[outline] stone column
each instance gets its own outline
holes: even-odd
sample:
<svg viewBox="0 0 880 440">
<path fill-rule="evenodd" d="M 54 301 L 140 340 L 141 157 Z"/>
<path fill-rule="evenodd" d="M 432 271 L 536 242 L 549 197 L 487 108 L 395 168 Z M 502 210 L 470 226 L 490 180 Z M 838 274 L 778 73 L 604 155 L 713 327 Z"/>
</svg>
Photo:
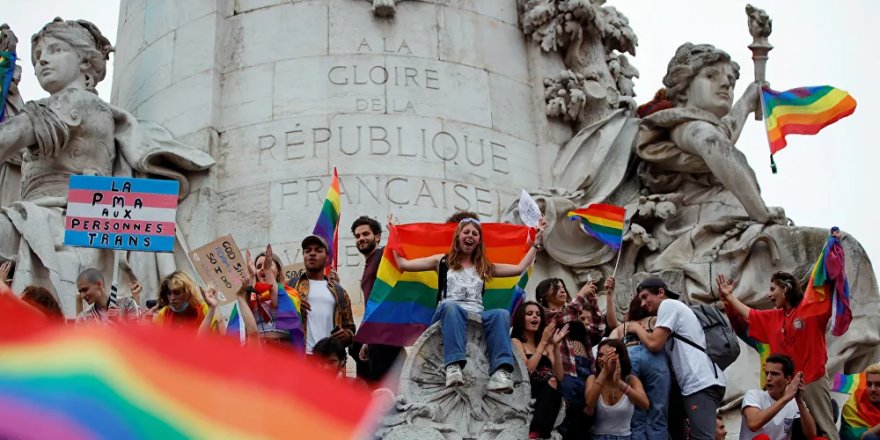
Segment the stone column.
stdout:
<svg viewBox="0 0 880 440">
<path fill-rule="evenodd" d="M 333 167 L 338 167 L 342 189 L 339 272 L 355 303 L 361 301 L 358 285 L 363 260 L 356 250 L 348 227 L 358 215 L 372 215 L 382 222 L 391 211 L 403 222 L 441 222 L 456 210 L 477 211 L 484 220 L 496 220 L 522 189 L 545 185 L 543 151 L 556 152 L 543 110 L 543 76 L 532 77 L 526 39 L 519 27 L 515 0 L 398 1 L 393 18 L 375 16 L 370 2 L 346 0 L 197 0 L 181 2 L 166 0 L 122 0 L 113 100 L 141 117 L 163 122 L 176 136 L 203 146 L 219 161 L 188 214 L 189 244 L 197 247 L 217 234 L 232 233 L 242 249 L 257 250 L 270 241 L 286 263 L 301 262 L 300 240 L 311 231 L 328 188 Z"/>
</svg>

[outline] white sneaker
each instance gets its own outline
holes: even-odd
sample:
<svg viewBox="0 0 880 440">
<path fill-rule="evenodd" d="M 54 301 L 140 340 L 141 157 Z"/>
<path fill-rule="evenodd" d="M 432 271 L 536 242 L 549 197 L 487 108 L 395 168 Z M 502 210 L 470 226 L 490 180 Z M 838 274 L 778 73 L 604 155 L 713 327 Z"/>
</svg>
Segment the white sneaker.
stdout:
<svg viewBox="0 0 880 440">
<path fill-rule="evenodd" d="M 513 382 L 511 373 L 510 373 L 503 369 L 498 369 L 491 375 L 487 386 L 487 390 L 490 391 L 508 394 L 513 392 Z"/>
<path fill-rule="evenodd" d="M 464 385 L 463 376 L 461 368 L 458 364 L 451 364 L 446 367 L 445 373 L 446 377 L 446 387 L 451 387 Z"/>
</svg>

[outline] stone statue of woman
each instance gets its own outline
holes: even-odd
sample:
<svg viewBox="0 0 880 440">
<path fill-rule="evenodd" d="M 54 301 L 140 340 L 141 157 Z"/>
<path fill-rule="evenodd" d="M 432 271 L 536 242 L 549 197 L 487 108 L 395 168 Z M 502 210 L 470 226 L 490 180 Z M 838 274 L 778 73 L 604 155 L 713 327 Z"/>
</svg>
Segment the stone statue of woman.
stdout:
<svg viewBox="0 0 880 440">
<path fill-rule="evenodd" d="M 626 206 L 631 227 L 622 249 L 618 278 L 618 304 L 625 304 L 631 296 L 634 280 L 628 276 L 641 272 L 664 272 L 664 277 L 674 279 L 689 301 L 714 302 L 720 299 L 712 284 L 719 273 L 738 278 L 737 297 L 754 307 L 767 307 L 767 277 L 775 271 L 788 271 L 806 282 L 810 268 L 816 260 L 828 235 L 828 229 L 794 226 L 779 207 L 766 207 L 754 172 L 735 145 L 749 114 L 754 111 L 758 100 L 759 84 L 750 84 L 735 105 L 732 97 L 740 69 L 727 53 L 712 46 L 686 43 L 679 47 L 669 64 L 660 101 L 641 107 L 639 129 L 634 139 L 613 139 L 620 157 L 615 162 L 599 161 L 583 172 L 591 178 L 592 188 L 612 188 L 607 191 L 586 191 L 580 200 L 544 197 L 548 217 L 558 217 L 544 233 L 549 257 L 595 279 L 612 272 L 616 252 L 577 230 L 576 224 L 563 220 L 566 210 L 600 201 Z M 877 282 L 865 251 L 851 235 L 843 238 L 852 297 L 853 320 L 849 332 L 829 343 L 829 371 L 837 371 L 842 366 L 853 372 L 878 355 L 876 345 L 880 338 Z"/>
<path fill-rule="evenodd" d="M 20 198 L 4 207 L 0 216 L 0 258 L 17 261 L 13 289 L 17 291 L 30 284 L 42 285 L 55 291 L 68 317 L 73 313 L 76 290 L 75 281 L 81 270 L 90 267 L 104 269 L 109 275 L 113 259 L 112 253 L 104 250 L 66 247 L 62 245 L 69 179 L 71 175 L 107 175 L 172 178 L 181 182 L 181 199 L 189 192 L 188 180 L 180 171 L 205 170 L 215 163 L 208 154 L 175 141 L 167 131 L 157 125 L 138 121 L 129 113 L 102 100 L 94 88 L 105 77 L 106 65 L 113 47 L 93 23 L 82 20 L 65 21 L 57 17 L 32 37 L 32 61 L 38 81 L 51 97 L 25 103 L 23 110 L 0 124 L 0 164 L 20 154 L 20 173 L 5 173 L 2 185 L 7 188 L 20 178 Z M 173 257 L 142 253 L 127 260 L 147 291 L 154 286 L 157 272 L 173 271 Z"/>
</svg>

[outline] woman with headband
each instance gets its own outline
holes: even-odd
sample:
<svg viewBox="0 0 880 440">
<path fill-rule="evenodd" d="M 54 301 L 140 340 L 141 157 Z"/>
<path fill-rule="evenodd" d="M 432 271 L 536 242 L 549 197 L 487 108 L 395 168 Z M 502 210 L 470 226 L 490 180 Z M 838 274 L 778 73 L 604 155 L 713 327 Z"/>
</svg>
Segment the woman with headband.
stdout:
<svg viewBox="0 0 880 440">
<path fill-rule="evenodd" d="M 402 271 L 413 272 L 436 270 L 440 274 L 446 273 L 445 284 L 440 286 L 440 301 L 431 323 L 439 321 L 444 344 L 444 359 L 446 383 L 447 387 L 464 385 L 462 370 L 466 362 L 467 330 L 468 313 L 473 313 L 481 315 L 491 374 L 486 390 L 503 393 L 513 392 L 512 372 L 514 363 L 509 332 L 509 313 L 505 309 L 484 310 L 482 296 L 485 284 L 494 277 L 508 277 L 520 275 L 534 262 L 545 223 L 543 217 L 537 229 L 535 240 L 527 253 L 517 265 L 491 263 L 487 257 L 484 248 L 481 223 L 476 218 L 462 218 L 456 229 L 450 249 L 447 253 L 411 260 L 407 260 L 394 252 L 395 263 Z"/>
</svg>

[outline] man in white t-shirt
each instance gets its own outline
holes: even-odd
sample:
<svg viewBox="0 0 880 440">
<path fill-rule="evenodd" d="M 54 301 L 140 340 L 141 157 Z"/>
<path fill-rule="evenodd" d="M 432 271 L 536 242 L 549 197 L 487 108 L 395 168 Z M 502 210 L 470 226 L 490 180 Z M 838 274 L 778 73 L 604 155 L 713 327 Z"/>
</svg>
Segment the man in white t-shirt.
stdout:
<svg viewBox="0 0 880 440">
<path fill-rule="evenodd" d="M 812 439 L 818 435 L 815 422 L 801 396 L 805 385 L 802 371 L 795 374 L 793 360 L 787 356 L 774 354 L 768 357 L 765 363 L 766 390 L 753 389 L 746 392 L 742 405 L 742 419 L 740 433 L 740 440 L 767 438 L 774 440 L 791 440 L 795 422 L 799 423 L 805 438 Z"/>
<path fill-rule="evenodd" d="M 684 338 L 701 347 L 706 347 L 705 335 L 698 319 L 690 308 L 678 300 L 679 294 L 671 291 L 663 280 L 657 277 L 652 277 L 641 282 L 636 291 L 641 301 L 641 306 L 650 313 L 658 317 L 653 332 L 649 333 L 637 323 L 628 323 L 627 328 L 628 333 L 636 334 L 644 346 L 653 352 L 658 352 L 665 349 L 670 360 L 685 404 L 685 413 L 689 422 L 690 439 L 695 440 L 711 440 L 715 439 L 716 423 L 716 411 L 722 401 L 726 385 L 724 373 L 705 352 L 673 337 Z"/>
<path fill-rule="evenodd" d="M 316 343 L 326 337 L 332 337 L 338 340 L 346 347 L 351 345 L 356 330 L 352 315 L 350 300 L 348 294 L 337 281 L 323 275 L 328 253 L 327 243 L 321 236 L 311 235 L 303 240 L 302 244 L 305 273 L 300 277 L 291 279 L 288 284 L 296 289 L 302 299 L 302 305 L 307 355 L 311 355 Z"/>
</svg>

